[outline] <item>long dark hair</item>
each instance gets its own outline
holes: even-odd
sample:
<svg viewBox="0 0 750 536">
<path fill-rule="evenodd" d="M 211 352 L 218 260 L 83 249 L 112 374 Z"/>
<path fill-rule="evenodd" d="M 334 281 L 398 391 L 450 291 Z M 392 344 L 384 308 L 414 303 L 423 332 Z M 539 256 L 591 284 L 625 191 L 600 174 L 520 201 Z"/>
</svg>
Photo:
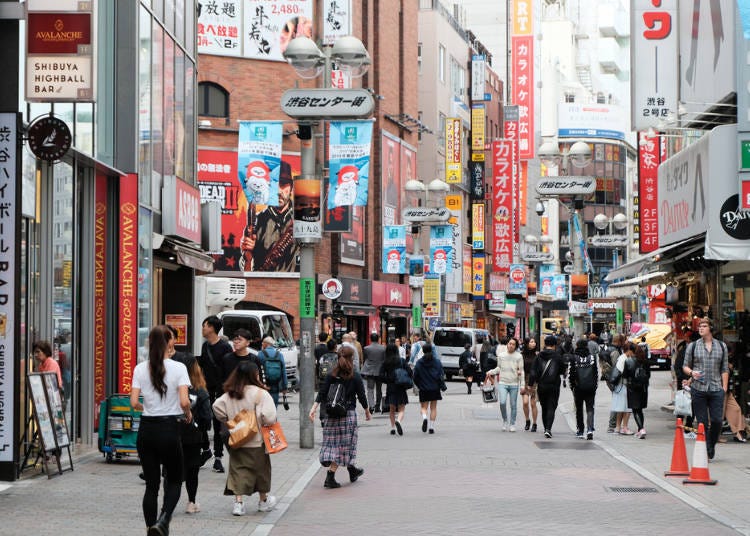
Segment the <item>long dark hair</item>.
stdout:
<svg viewBox="0 0 750 536">
<path fill-rule="evenodd" d="M 228 393 L 231 399 L 240 399 L 244 398 L 244 394 L 245 388 L 249 385 L 253 385 L 260 388 L 265 389 L 265 387 L 260 380 L 259 370 L 256 364 L 248 359 L 240 362 L 227 379 L 223 385 L 224 392 Z"/>
<path fill-rule="evenodd" d="M 639 345 L 637 345 L 634 351 L 635 358 L 638 363 L 642 365 L 646 363 L 647 359 L 647 355 L 645 350 L 643 346 Z"/>
<path fill-rule="evenodd" d="M 337 363 L 332 372 L 332 376 L 337 376 L 343 379 L 347 380 L 352 378 L 354 373 L 353 362 L 354 350 L 349 346 L 342 346 L 338 352 L 339 357 Z"/>
<path fill-rule="evenodd" d="M 149 347 L 149 368 L 151 383 L 160 395 L 160 399 L 165 397 L 167 390 L 167 386 L 164 380 L 166 372 L 164 361 L 165 356 L 169 343 L 173 336 L 171 331 L 166 325 L 156 325 L 150 332 L 148 337 Z"/>
<path fill-rule="evenodd" d="M 432 345 L 429 343 L 425 343 L 422 348 L 423 351 L 423 355 L 422 359 L 431 360 L 434 358 L 433 352 L 432 349 Z"/>
<path fill-rule="evenodd" d="M 522 356 L 525 358 L 533 358 L 538 354 L 539 350 L 538 344 L 536 344 L 536 340 L 533 338 L 524 338 L 524 346 L 522 352 Z M 535 347 L 533 349 L 529 348 L 529 344 L 532 340 L 535 344 Z"/>
<path fill-rule="evenodd" d="M 385 350 L 384 367 L 390 369 L 394 369 L 400 366 L 400 358 L 398 346 L 395 344 L 391 343 L 386 346 Z"/>
</svg>

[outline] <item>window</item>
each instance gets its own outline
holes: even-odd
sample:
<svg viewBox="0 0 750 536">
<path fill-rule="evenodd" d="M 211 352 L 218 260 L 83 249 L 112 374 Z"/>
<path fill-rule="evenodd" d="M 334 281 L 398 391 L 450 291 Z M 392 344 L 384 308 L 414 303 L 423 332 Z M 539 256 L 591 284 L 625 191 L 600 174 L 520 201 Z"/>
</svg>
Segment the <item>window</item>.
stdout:
<svg viewBox="0 0 750 536">
<path fill-rule="evenodd" d="M 198 93 L 199 108 L 198 113 L 201 116 L 218 117 L 229 118 L 229 95 L 227 91 L 219 85 L 209 82 L 203 82 L 199 84 Z"/>
<path fill-rule="evenodd" d="M 451 56 L 450 62 L 451 92 L 453 96 L 462 101 L 465 93 L 465 71 L 459 62 L 452 57 Z"/>
<path fill-rule="evenodd" d="M 422 43 L 418 43 L 417 53 L 418 67 L 418 74 L 421 74 L 422 70 Z"/>
<path fill-rule="evenodd" d="M 565 95 L 565 101 L 563 102 L 570 103 L 574 103 L 575 101 L 575 95 L 574 93 L 566 92 Z"/>
<path fill-rule="evenodd" d="M 443 45 L 439 45 L 438 58 L 438 70 L 439 78 L 440 82 L 445 83 L 445 60 L 446 50 Z"/>
</svg>

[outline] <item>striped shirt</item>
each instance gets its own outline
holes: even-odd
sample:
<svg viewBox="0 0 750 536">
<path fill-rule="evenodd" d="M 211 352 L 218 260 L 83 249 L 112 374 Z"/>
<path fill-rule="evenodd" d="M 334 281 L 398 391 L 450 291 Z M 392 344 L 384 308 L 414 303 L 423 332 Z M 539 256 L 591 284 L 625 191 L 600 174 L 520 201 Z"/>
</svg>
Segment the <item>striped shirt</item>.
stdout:
<svg viewBox="0 0 750 536">
<path fill-rule="evenodd" d="M 702 392 L 713 391 L 723 391 L 723 387 L 721 375 L 729 372 L 728 363 L 728 355 L 726 345 L 721 341 L 713 339 L 710 353 L 707 349 L 702 338 L 687 346 L 684 364 L 692 370 L 703 371 L 702 377 L 698 379 L 692 379 L 691 388 Z"/>
</svg>

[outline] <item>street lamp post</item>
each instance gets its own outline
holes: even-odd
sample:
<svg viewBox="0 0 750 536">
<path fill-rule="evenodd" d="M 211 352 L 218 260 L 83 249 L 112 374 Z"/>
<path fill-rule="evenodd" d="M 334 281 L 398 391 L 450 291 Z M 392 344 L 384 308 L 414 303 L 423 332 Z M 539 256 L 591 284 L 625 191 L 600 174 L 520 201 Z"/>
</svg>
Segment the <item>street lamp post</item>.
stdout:
<svg viewBox="0 0 750 536">
<path fill-rule="evenodd" d="M 588 266 L 584 267 L 584 258 L 586 254 L 585 241 L 583 234 L 584 229 L 580 220 L 578 211 L 583 207 L 583 199 L 595 191 L 596 183 L 594 177 L 569 175 L 569 163 L 578 168 L 584 168 L 591 162 L 592 154 L 591 147 L 586 142 L 577 141 L 568 148 L 562 151 L 556 141 L 546 141 L 538 149 L 539 158 L 547 165 L 560 165 L 561 176 L 555 177 L 542 177 L 537 185 L 537 193 L 543 198 L 557 199 L 568 209 L 570 234 L 575 233 L 581 251 L 577 254 L 573 254 L 573 236 L 570 236 L 570 251 L 573 258 L 573 273 L 571 277 L 571 283 L 574 277 L 589 273 Z M 584 319 L 582 315 L 574 315 L 573 330 L 578 335 L 583 334 L 585 327 Z"/>
<path fill-rule="evenodd" d="M 300 409 L 300 448 L 314 448 L 314 425 L 307 417 L 314 400 L 314 370 L 313 343 L 315 336 L 315 310 L 316 296 L 314 290 L 317 286 L 315 280 L 314 247 L 321 240 L 322 226 L 318 214 L 317 236 L 312 236 L 307 231 L 304 238 L 297 237 L 300 247 L 300 299 L 301 303 L 300 320 L 301 342 L 299 365 Z M 331 89 L 332 62 L 351 76 L 358 77 L 365 73 L 370 63 L 369 54 L 360 40 L 352 36 L 338 38 L 332 47 L 326 46 L 323 51 L 308 37 L 298 37 L 290 41 L 283 55 L 302 78 L 315 78 L 322 73 L 324 77 L 324 89 L 315 90 L 319 96 L 322 91 L 329 97 L 336 97 L 340 90 Z M 313 129 L 320 121 L 330 119 L 359 118 L 370 115 L 373 106 L 371 96 L 367 90 L 353 90 L 363 92 L 362 99 L 369 99 L 370 105 L 366 109 L 341 111 L 341 115 L 332 116 L 330 109 L 327 117 L 317 117 L 308 110 L 288 109 L 282 97 L 282 108 L 290 116 L 298 119 L 298 134 L 301 144 L 301 179 L 321 181 L 317 172 L 315 140 Z M 304 302 L 311 306 L 311 311 L 302 312 Z M 306 225 L 307 230 L 314 226 Z M 295 235 L 297 230 L 295 221 Z"/>
</svg>

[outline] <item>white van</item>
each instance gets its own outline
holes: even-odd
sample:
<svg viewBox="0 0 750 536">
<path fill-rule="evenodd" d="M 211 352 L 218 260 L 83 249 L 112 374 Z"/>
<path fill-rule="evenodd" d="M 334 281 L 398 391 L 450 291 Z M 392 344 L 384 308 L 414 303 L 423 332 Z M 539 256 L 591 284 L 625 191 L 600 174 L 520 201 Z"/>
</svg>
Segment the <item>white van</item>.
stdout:
<svg viewBox="0 0 750 536">
<path fill-rule="evenodd" d="M 435 347 L 441 360 L 446 377 L 450 381 L 454 375 L 460 375 L 461 372 L 458 365 L 460 356 L 465 350 L 465 344 L 470 344 L 473 349 L 480 339 L 487 340 L 489 337 L 489 332 L 483 329 L 455 327 L 439 327 L 434 332 L 432 338 L 432 343 Z"/>
<path fill-rule="evenodd" d="M 225 336 L 231 341 L 236 330 L 240 328 L 248 330 L 252 336 L 252 341 L 250 349 L 251 353 L 256 354 L 260 351 L 260 341 L 268 335 L 275 340 L 277 349 L 281 351 L 284 358 L 290 388 L 297 384 L 298 349 L 295 342 L 293 332 L 287 317 L 283 312 L 276 310 L 226 310 L 216 314 L 222 321 L 223 326 L 219 336 Z"/>
</svg>

